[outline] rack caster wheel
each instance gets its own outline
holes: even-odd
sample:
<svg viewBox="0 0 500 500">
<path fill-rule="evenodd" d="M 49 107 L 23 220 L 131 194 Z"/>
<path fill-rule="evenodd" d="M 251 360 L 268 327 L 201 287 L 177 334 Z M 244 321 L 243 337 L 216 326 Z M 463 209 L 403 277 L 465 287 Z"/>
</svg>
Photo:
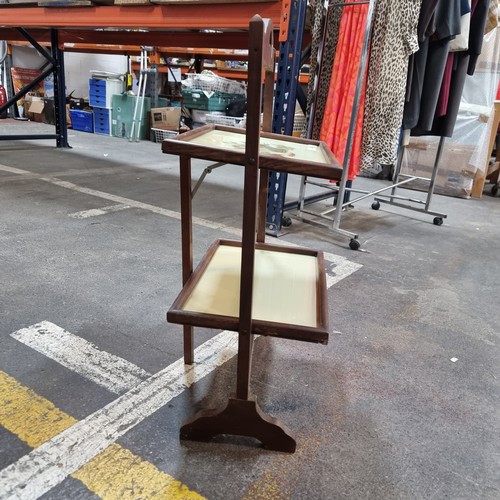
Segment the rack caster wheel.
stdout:
<svg viewBox="0 0 500 500">
<path fill-rule="evenodd" d="M 374 210 L 379 210 L 380 206 L 380 203 L 377 201 L 376 201 L 372 203 L 371 208 Z"/>
<path fill-rule="evenodd" d="M 439 217 L 435 217 L 433 220 L 433 224 L 439 226 L 441 226 L 443 223 L 443 218 Z"/>
<path fill-rule="evenodd" d="M 361 246 L 360 242 L 356 239 L 352 238 L 354 239 L 351 239 L 349 245 L 350 249 L 355 250 L 359 250 L 360 246 Z"/>
<path fill-rule="evenodd" d="M 287 216 L 283 216 L 281 222 L 282 226 L 287 227 L 291 226 L 292 224 L 292 220 L 291 218 Z"/>
<path fill-rule="evenodd" d="M 491 196 L 495 197 L 498 196 L 499 188 L 499 184 L 496 184 L 492 186 L 491 191 Z"/>
</svg>

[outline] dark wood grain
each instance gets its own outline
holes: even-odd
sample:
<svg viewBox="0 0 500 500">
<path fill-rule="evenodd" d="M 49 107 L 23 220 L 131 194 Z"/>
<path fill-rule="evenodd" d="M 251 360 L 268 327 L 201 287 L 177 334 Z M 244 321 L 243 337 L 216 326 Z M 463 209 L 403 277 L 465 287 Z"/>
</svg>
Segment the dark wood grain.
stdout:
<svg viewBox="0 0 500 500">
<path fill-rule="evenodd" d="M 256 16 L 250 22 L 249 36 L 248 105 L 246 130 L 218 125 L 208 125 L 162 142 L 162 152 L 180 156 L 183 287 L 167 314 L 167 321 L 184 325 L 184 354 L 186 362 L 192 362 L 192 327 L 202 327 L 234 331 L 238 336 L 238 353 L 236 379 L 236 398 L 229 399 L 228 405 L 221 410 L 204 410 L 182 425 L 181 434 L 182 439 L 210 440 L 220 434 L 234 434 L 253 437 L 261 441 L 264 447 L 275 450 L 293 452 L 296 445 L 287 428 L 277 420 L 264 414 L 250 395 L 250 381 L 254 336 L 262 335 L 324 344 L 328 343 L 328 310 L 325 266 L 322 252 L 310 249 L 267 244 L 265 240 L 265 224 L 269 170 L 336 180 L 341 178 L 342 168 L 323 142 L 270 133 L 274 54 L 271 23 Z M 242 241 L 215 240 L 193 272 L 192 224 L 191 157 L 244 166 Z M 315 275 L 316 309 L 310 312 L 316 320 L 314 326 L 294 325 L 284 313 L 282 322 L 252 318 L 255 256 L 256 249 L 282 254 L 286 253 L 310 256 L 316 258 Z M 238 317 L 186 310 L 186 304 L 211 262 L 218 248 L 224 245 L 241 248 L 239 295 Z M 260 147 L 261 137 L 276 139 L 285 144 L 289 142 L 306 146 L 313 145 L 321 150 L 325 162 L 321 163 L 262 153 Z M 194 139 L 214 130 L 229 131 L 245 136 L 245 153 L 192 143 Z M 262 68 L 267 69 L 265 75 L 263 132 L 261 130 Z"/>
</svg>

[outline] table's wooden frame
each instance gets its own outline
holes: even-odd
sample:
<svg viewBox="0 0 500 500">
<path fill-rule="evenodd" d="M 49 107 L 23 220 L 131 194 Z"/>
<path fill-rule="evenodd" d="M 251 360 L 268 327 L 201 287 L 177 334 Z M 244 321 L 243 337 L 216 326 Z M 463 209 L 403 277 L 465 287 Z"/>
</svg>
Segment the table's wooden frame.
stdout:
<svg viewBox="0 0 500 500">
<path fill-rule="evenodd" d="M 296 444 L 288 429 L 277 420 L 263 413 L 250 393 L 250 375 L 254 333 L 326 344 L 328 339 L 328 311 L 325 268 L 322 253 L 314 250 L 265 244 L 265 218 L 269 169 L 284 172 L 339 180 L 343 171 L 324 143 L 269 133 L 274 75 L 274 52 L 272 40 L 272 23 L 257 16 L 250 21 L 249 42 L 249 61 L 248 108 L 246 130 L 215 125 L 206 126 L 164 141 L 161 147 L 164 153 L 175 154 L 180 157 L 182 260 L 183 289 L 166 316 L 169 321 L 184 324 L 184 357 L 187 364 L 193 363 L 193 325 L 237 331 L 239 340 L 236 385 L 236 396 L 229 399 L 228 405 L 221 411 L 203 410 L 182 425 L 181 438 L 207 441 L 220 434 L 234 434 L 253 437 L 261 441 L 264 447 L 275 450 L 291 452 L 295 451 Z M 242 243 L 218 240 L 213 244 L 194 272 L 193 267 L 191 164 L 191 158 L 205 159 L 245 166 Z M 313 256 L 317 259 L 316 294 L 316 327 L 291 325 L 284 320 L 280 322 L 260 321 L 252 318 L 252 307 L 255 248 Z M 239 314 L 237 318 L 184 310 L 183 305 L 220 245 L 236 245 L 241 247 Z M 260 137 L 273 138 L 286 144 L 290 142 L 320 147 L 326 163 L 306 162 L 273 154 L 259 153 Z M 241 152 L 195 144 L 191 140 L 214 129 L 245 134 L 245 151 Z M 262 74 L 260 67 L 265 69 L 265 106 L 262 133 L 260 113 Z"/>
</svg>

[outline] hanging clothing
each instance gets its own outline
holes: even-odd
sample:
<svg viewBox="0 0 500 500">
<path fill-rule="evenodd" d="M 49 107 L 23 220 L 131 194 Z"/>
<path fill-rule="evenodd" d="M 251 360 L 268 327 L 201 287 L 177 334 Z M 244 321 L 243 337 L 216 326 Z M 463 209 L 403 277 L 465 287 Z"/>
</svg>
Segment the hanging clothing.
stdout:
<svg viewBox="0 0 500 500">
<path fill-rule="evenodd" d="M 469 39 L 469 46 L 468 53 L 470 56 L 467 72 L 467 74 L 472 76 L 474 73 L 477 60 L 480 55 L 489 12 L 490 2 L 489 0 L 473 0 Z"/>
<path fill-rule="evenodd" d="M 417 29 L 419 48 L 417 52 L 411 55 L 409 59 L 405 101 L 403 117 L 403 130 L 411 129 L 416 126 L 420 112 L 420 97 L 422 93 L 425 76 L 425 72 L 430 36 L 436 31 L 435 12 L 438 4 L 438 0 L 422 0 Z"/>
<path fill-rule="evenodd" d="M 337 46 L 324 115 L 319 138 L 327 144 L 340 163 L 343 164 L 346 152 L 350 152 L 348 180 L 353 180 L 359 172 L 362 129 L 364 91 L 361 92 L 355 134 L 351 144 L 347 143 L 354 101 L 367 18 L 368 5 L 354 5 L 344 8 L 342 15 Z"/>
<path fill-rule="evenodd" d="M 468 50 L 468 44 L 470 28 L 471 6 L 469 0 L 461 0 L 461 27 L 460 32 L 451 42 L 450 47 L 450 51 L 452 52 Z"/>
<path fill-rule="evenodd" d="M 330 6 L 326 19 L 326 31 L 324 44 L 322 52 L 321 67 L 315 102 L 314 120 L 312 126 L 312 132 L 310 138 L 315 139 L 319 138 L 321 127 L 323 120 L 325 108 L 326 107 L 333 65 L 339 36 L 340 24 L 343 9 L 338 7 Z"/>
<path fill-rule="evenodd" d="M 453 73 L 453 69 L 457 67 L 458 63 L 458 57 L 455 57 L 454 52 L 464 51 L 468 49 L 468 45 L 470 29 L 470 19 L 471 5 L 469 0 L 461 0 L 460 9 L 460 33 L 455 36 L 450 42 L 448 55 L 442 80 L 437 104 L 435 112 L 435 119 L 439 118 L 446 115 L 447 111 Z"/>
<path fill-rule="evenodd" d="M 437 6 L 438 0 L 422 0 L 417 29 L 418 38 L 419 42 L 422 42 L 430 37 L 434 33 L 436 29 L 435 22 L 435 11 Z"/>
<path fill-rule="evenodd" d="M 410 98 L 417 98 L 420 104 L 420 109 L 418 119 L 417 128 L 424 131 L 431 129 L 438 103 L 439 96 L 448 58 L 450 43 L 455 36 L 460 33 L 461 27 L 461 0 L 439 0 L 436 8 L 435 17 L 436 30 L 430 39 L 426 62 L 424 82 L 421 96 L 413 96 Z"/>
<path fill-rule="evenodd" d="M 438 100 L 435 113 L 435 117 L 440 117 L 445 115 L 447 110 L 450 90 L 451 84 L 452 73 L 455 60 L 453 52 L 449 52 L 445 67 Z"/>
<path fill-rule="evenodd" d="M 406 100 L 404 105 L 403 120 L 402 126 L 405 131 L 413 128 L 417 125 L 420 113 L 420 105 L 425 77 L 427 58 L 429 46 L 429 38 L 419 42 L 419 50 L 410 56 L 408 75 Z"/>
<path fill-rule="evenodd" d="M 316 83 L 317 74 L 321 66 L 321 61 L 318 62 L 318 57 L 320 53 L 322 42 L 323 29 L 327 11 L 320 0 L 310 3 L 311 15 L 311 27 L 310 31 L 312 36 L 311 47 L 308 89 L 306 111 L 305 116 L 306 118 L 303 131 L 305 137 L 306 136 L 308 124 L 311 118 L 311 114 L 315 115 L 316 97 L 318 90 Z"/>
<path fill-rule="evenodd" d="M 419 126 L 411 130 L 411 136 L 433 135 L 431 136 L 452 137 L 457 117 L 464 85 L 467 74 L 472 75 L 474 72 L 476 62 L 481 51 L 486 21 L 487 19 L 490 0 L 473 0 L 471 13 L 469 37 L 469 51 L 453 52 L 454 61 L 450 79 L 449 95 L 447 104 L 446 113 L 442 116 L 435 116 L 429 128 L 424 129 Z"/>
<path fill-rule="evenodd" d="M 368 169 L 375 163 L 386 165 L 395 163 L 397 154 L 404 106 L 409 56 L 418 50 L 417 29 L 421 4 L 421 0 L 378 0 L 376 7 L 366 93 L 361 160 L 361 169 Z"/>
</svg>

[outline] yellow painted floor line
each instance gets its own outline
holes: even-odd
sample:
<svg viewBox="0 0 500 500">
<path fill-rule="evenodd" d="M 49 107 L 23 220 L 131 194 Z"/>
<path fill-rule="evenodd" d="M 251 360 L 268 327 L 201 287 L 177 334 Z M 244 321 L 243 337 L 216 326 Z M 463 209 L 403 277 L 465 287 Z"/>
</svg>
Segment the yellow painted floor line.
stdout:
<svg viewBox="0 0 500 500">
<path fill-rule="evenodd" d="M 85 484 L 87 488 L 102 498 L 111 500 L 128 499 L 199 499 L 203 497 L 191 491 L 184 485 L 170 476 L 160 471 L 152 464 L 135 455 L 128 450 L 114 443 L 75 473 L 71 475 Z"/>
<path fill-rule="evenodd" d="M 163 499 L 199 499 L 204 498 L 171 476 L 161 471 L 151 464 L 115 443 L 110 446 L 70 476 L 79 480 L 92 492 L 106 500 L 140 498 L 145 500 L 154 498 Z M 76 419 L 55 407 L 52 403 L 21 384 L 4 372 L 0 371 L 0 424 L 32 448 L 37 447 L 76 423 Z"/>
<path fill-rule="evenodd" d="M 77 420 L 57 408 L 49 401 L 27 388 L 18 383 L 15 379 L 0 370 L 0 424 L 32 448 L 36 448 L 56 435 L 75 424 Z"/>
</svg>

